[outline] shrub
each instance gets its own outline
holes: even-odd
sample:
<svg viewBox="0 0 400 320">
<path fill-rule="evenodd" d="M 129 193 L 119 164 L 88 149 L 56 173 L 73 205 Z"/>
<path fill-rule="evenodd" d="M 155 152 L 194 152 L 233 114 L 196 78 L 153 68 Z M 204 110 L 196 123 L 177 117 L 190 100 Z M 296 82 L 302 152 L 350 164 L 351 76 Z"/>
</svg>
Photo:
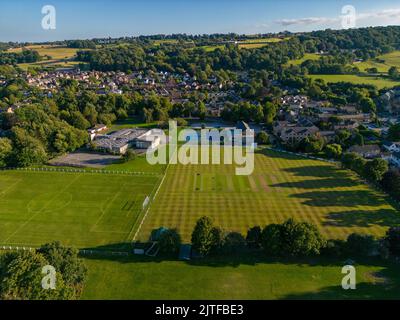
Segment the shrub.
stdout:
<svg viewBox="0 0 400 320">
<path fill-rule="evenodd" d="M 342 147 L 338 144 L 328 144 L 325 148 L 325 152 L 328 157 L 330 158 L 339 159 L 342 154 Z"/>
<path fill-rule="evenodd" d="M 240 233 L 236 232 L 229 232 L 224 238 L 223 246 L 222 248 L 225 253 L 231 253 L 241 251 L 245 248 L 246 244 L 246 240 L 244 238 Z"/>
<path fill-rule="evenodd" d="M 269 143 L 269 136 L 265 131 L 261 131 L 257 133 L 256 138 L 256 142 L 261 145 L 265 145 Z"/>
<path fill-rule="evenodd" d="M 127 161 L 135 160 L 136 158 L 136 153 L 131 149 L 127 149 L 127 150 L 123 156 L 123 158 L 122 156 L 124 162 L 129 162 Z"/>
<path fill-rule="evenodd" d="M 249 247 L 254 247 L 256 248 L 260 247 L 261 243 L 262 234 L 262 230 L 260 226 L 256 226 L 251 228 L 247 231 L 246 242 Z"/>
<path fill-rule="evenodd" d="M 386 233 L 385 238 L 390 254 L 397 256 L 400 256 L 400 227 L 391 227 Z"/>
<path fill-rule="evenodd" d="M 354 233 L 348 236 L 346 243 L 346 253 L 349 254 L 359 256 L 367 256 L 371 254 L 377 248 L 377 244 L 373 236 Z"/>
<path fill-rule="evenodd" d="M 181 244 L 181 238 L 179 234 L 176 229 L 168 229 L 161 233 L 159 238 L 158 240 L 158 244 L 160 249 L 160 253 L 165 254 L 177 254 L 179 251 Z"/>
</svg>

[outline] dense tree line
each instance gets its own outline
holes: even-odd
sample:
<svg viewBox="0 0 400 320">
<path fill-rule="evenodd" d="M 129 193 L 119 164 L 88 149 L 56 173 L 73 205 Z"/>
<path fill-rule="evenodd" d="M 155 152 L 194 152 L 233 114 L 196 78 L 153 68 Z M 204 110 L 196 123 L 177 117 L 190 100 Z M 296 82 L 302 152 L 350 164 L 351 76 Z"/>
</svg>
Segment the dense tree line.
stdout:
<svg viewBox="0 0 400 320">
<path fill-rule="evenodd" d="M 349 235 L 346 240 L 330 239 L 325 239 L 314 224 L 306 222 L 298 222 L 291 218 L 279 224 L 271 224 L 264 227 L 256 226 L 250 228 L 247 232 L 246 237 L 237 232 L 228 232 L 219 227 L 214 225 L 213 220 L 207 216 L 203 216 L 197 221 L 192 233 L 191 239 L 192 247 L 195 253 L 201 256 L 218 255 L 235 254 L 239 255 L 262 250 L 269 257 L 297 257 L 297 258 L 321 255 L 339 258 L 351 256 L 356 257 L 365 257 L 375 255 L 379 255 L 383 258 L 400 255 L 400 227 L 391 227 L 383 238 L 378 239 L 368 235 L 354 233 Z M 159 241 L 160 251 L 164 254 L 176 256 L 179 251 L 181 239 L 177 229 L 163 231 Z"/>
<path fill-rule="evenodd" d="M 41 58 L 38 52 L 33 50 L 22 50 L 22 52 L 0 52 L 0 65 L 6 65 L 4 64 L 13 65 L 23 63 L 31 63 L 35 62 L 40 61 Z"/>
<path fill-rule="evenodd" d="M 87 49 L 96 49 L 96 44 L 94 41 L 90 40 L 68 40 L 70 41 L 66 41 L 66 45 L 68 48 Z"/>
</svg>

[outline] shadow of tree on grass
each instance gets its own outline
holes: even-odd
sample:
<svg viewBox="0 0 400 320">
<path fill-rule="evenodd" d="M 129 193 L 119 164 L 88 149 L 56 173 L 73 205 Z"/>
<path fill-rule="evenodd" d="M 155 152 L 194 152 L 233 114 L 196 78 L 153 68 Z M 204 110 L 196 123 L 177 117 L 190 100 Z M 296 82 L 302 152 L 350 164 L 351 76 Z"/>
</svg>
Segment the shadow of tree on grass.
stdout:
<svg viewBox="0 0 400 320">
<path fill-rule="evenodd" d="M 378 225 L 384 227 L 400 226 L 400 213 L 393 209 L 380 209 L 378 210 L 373 210 L 369 211 L 363 210 L 353 210 L 334 213 L 330 213 L 327 217 L 329 221 L 324 222 L 324 225 L 330 226 L 347 227 L 357 226 L 360 227 L 369 227 L 373 225 Z"/>
<path fill-rule="evenodd" d="M 352 207 L 364 205 L 365 206 L 370 206 L 374 207 L 383 205 L 384 204 L 388 204 L 384 197 L 378 197 L 373 191 L 365 190 L 351 190 L 345 191 L 339 190 L 341 191 L 316 191 L 303 193 L 299 193 L 290 195 L 290 197 L 304 199 L 303 204 L 310 206 L 323 207 L 335 206 Z"/>
</svg>

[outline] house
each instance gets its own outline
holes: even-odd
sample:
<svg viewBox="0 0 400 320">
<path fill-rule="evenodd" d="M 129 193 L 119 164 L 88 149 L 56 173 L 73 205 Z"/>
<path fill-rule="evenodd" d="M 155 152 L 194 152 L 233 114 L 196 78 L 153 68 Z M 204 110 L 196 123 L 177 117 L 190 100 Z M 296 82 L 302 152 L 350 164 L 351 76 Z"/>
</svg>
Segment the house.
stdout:
<svg viewBox="0 0 400 320">
<path fill-rule="evenodd" d="M 382 146 L 388 151 L 391 152 L 400 152 L 400 142 L 393 142 L 385 141 Z"/>
<path fill-rule="evenodd" d="M 400 152 L 395 152 L 393 153 L 392 153 L 388 159 L 389 162 L 397 167 L 400 167 Z"/>
<path fill-rule="evenodd" d="M 98 133 L 102 131 L 107 130 L 107 126 L 103 124 L 96 124 L 95 126 L 89 129 L 88 130 L 89 133 L 92 134 Z"/>
<path fill-rule="evenodd" d="M 355 153 L 365 158 L 374 158 L 380 155 L 381 151 L 378 145 L 365 145 L 361 146 L 359 145 L 354 145 L 349 148 L 348 151 L 349 152 Z"/>
<path fill-rule="evenodd" d="M 307 138 L 316 134 L 320 130 L 309 121 L 305 119 L 300 119 L 296 124 L 292 124 L 287 121 L 276 121 L 273 126 L 273 133 L 278 137 L 285 143 L 290 142 L 299 142 Z"/>
<path fill-rule="evenodd" d="M 20 106 L 18 105 L 11 105 L 13 106 L 9 106 L 6 111 L 6 113 L 13 114 L 15 111 L 16 110 L 20 108 Z"/>
<path fill-rule="evenodd" d="M 139 149 L 146 149 L 150 148 L 154 149 L 161 143 L 161 139 L 165 136 L 163 131 L 159 129 L 155 129 L 149 130 L 143 129 L 134 128 L 130 129 L 125 129 L 117 131 L 107 135 L 97 135 L 93 140 L 93 142 L 95 149 L 116 154 L 125 154 L 129 147 L 135 147 Z"/>
<path fill-rule="evenodd" d="M 138 129 L 134 128 L 135 129 L 125 129 L 117 131 L 107 135 L 98 135 L 94 138 L 93 142 L 95 149 L 116 154 L 125 154 L 129 147 L 135 145 L 135 139 L 144 134 L 149 130 L 142 129 Z"/>
<path fill-rule="evenodd" d="M 318 134 L 328 142 L 333 142 L 335 139 L 336 134 L 335 131 L 320 131 Z"/>
<path fill-rule="evenodd" d="M 339 130 L 349 130 L 351 131 L 355 129 L 359 126 L 359 123 L 355 121 L 353 122 L 352 122 L 341 124 L 334 125 L 333 129 L 336 131 Z"/>
<path fill-rule="evenodd" d="M 397 112 L 400 108 L 400 90 L 399 88 L 395 88 L 395 89 L 387 91 L 387 92 L 380 96 L 380 100 L 382 104 L 385 111 L 390 112 Z"/>
<path fill-rule="evenodd" d="M 286 143 L 289 142 L 298 142 L 303 141 L 303 140 L 316 134 L 319 130 L 316 126 L 312 126 L 314 127 L 290 127 L 282 131 L 282 132 L 280 137 L 282 141 Z"/>
<path fill-rule="evenodd" d="M 164 132 L 160 129 L 153 129 L 146 132 L 135 139 L 134 141 L 136 148 L 141 149 L 154 149 L 158 147 L 160 145 L 162 137 L 164 137 Z"/>
</svg>

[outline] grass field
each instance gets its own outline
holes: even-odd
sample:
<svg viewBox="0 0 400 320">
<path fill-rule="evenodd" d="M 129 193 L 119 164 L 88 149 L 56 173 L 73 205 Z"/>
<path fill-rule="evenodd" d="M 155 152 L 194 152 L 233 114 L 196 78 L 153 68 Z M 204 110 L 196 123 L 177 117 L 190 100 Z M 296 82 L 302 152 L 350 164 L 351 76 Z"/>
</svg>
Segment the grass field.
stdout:
<svg viewBox="0 0 400 320">
<path fill-rule="evenodd" d="M 378 72 L 385 73 L 387 73 L 390 68 L 390 67 L 394 66 L 398 68 L 400 68 L 400 51 L 393 51 L 393 52 L 386 54 L 378 56 L 376 59 L 372 59 L 362 62 L 354 64 L 362 71 L 366 71 L 366 69 L 373 68 L 377 68 Z M 385 62 L 380 62 L 383 61 Z"/>
<path fill-rule="evenodd" d="M 238 44 L 239 48 L 251 49 L 258 48 L 266 46 L 271 43 L 275 43 L 283 41 L 290 39 L 290 38 L 257 38 L 253 39 L 250 39 L 242 41 L 239 41 Z"/>
<path fill-rule="evenodd" d="M 79 248 L 96 247 L 105 245 L 126 243 L 132 239 L 131 233 L 142 211 L 142 204 L 146 196 L 153 191 L 159 180 L 159 176 L 139 176 L 119 174 L 44 172 L 18 171 L 2 171 L 0 177 L 0 245 L 29 246 L 38 246 L 49 241 L 58 240 L 67 245 L 71 245 Z"/>
<path fill-rule="evenodd" d="M 23 69 L 27 69 L 28 67 L 43 66 L 41 67 L 48 66 L 67 67 L 71 67 L 80 63 L 72 60 L 75 56 L 77 51 L 81 49 L 69 48 L 60 46 L 42 45 L 31 45 L 24 48 L 37 51 L 42 58 L 43 56 L 43 60 L 35 63 L 18 64 Z M 14 48 L 7 51 L 11 52 L 22 52 L 23 48 Z M 46 56 L 52 57 L 47 60 Z"/>
<path fill-rule="evenodd" d="M 303 57 L 299 59 L 291 60 L 286 64 L 289 65 L 301 65 L 304 61 L 309 60 L 316 60 L 320 59 L 321 55 L 316 54 L 312 53 L 305 53 Z"/>
<path fill-rule="evenodd" d="M 264 154 L 255 154 L 255 170 L 251 176 L 235 176 L 233 165 L 170 165 L 156 199 L 153 203 L 139 233 L 139 240 L 147 240 L 152 230 L 161 226 L 178 228 L 184 240 L 188 242 L 196 220 L 203 215 L 211 216 L 217 225 L 227 230 L 238 231 L 244 234 L 248 228 L 257 225 L 263 226 L 273 223 L 282 222 L 289 217 L 314 223 L 327 238 L 344 238 L 352 232 L 367 233 L 378 236 L 383 235 L 387 227 L 400 224 L 400 215 L 387 201 L 386 197 L 359 181 L 350 171 L 339 169 L 328 163 L 265 150 Z"/>
<path fill-rule="evenodd" d="M 368 84 L 375 85 L 378 89 L 382 89 L 386 87 L 389 88 L 400 85 L 400 81 L 395 81 L 387 79 L 381 77 L 369 76 L 347 75 L 309 75 L 310 78 L 317 79 L 321 79 L 328 83 L 331 82 L 331 83 L 342 82 L 342 81 L 346 82 L 350 82 L 356 84 Z"/>
<path fill-rule="evenodd" d="M 319 259 L 311 259 L 307 261 L 266 261 L 262 258 L 248 258 L 237 261 L 233 258 L 207 259 L 189 262 L 153 260 L 139 257 L 109 259 L 85 259 L 89 272 L 82 299 L 398 299 L 400 295 L 400 271 L 397 265 L 387 263 L 380 261 L 357 261 L 357 290 L 344 290 L 340 287 L 343 274 L 341 274 L 342 262 Z"/>
</svg>

